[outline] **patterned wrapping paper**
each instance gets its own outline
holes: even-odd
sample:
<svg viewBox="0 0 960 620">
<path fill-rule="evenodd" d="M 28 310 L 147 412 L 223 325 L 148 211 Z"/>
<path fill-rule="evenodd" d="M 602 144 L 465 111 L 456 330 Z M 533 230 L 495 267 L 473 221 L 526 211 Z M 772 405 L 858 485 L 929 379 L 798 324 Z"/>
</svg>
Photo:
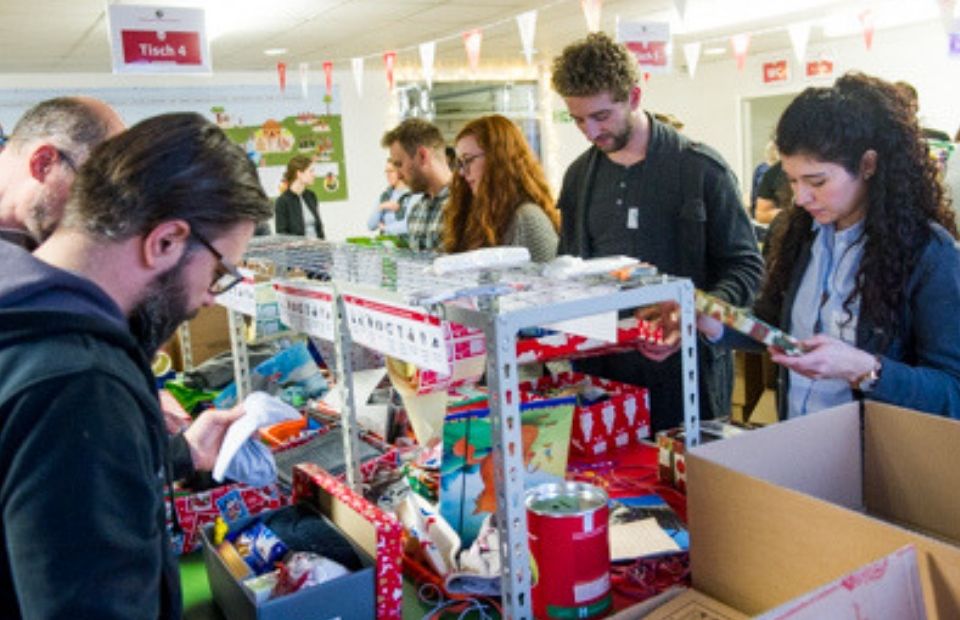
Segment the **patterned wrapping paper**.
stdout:
<svg viewBox="0 0 960 620">
<path fill-rule="evenodd" d="M 403 527 L 394 515 L 387 513 L 358 494 L 342 482 L 318 466 L 306 463 L 295 466 L 293 502 L 306 501 L 319 505 L 326 504 L 319 499 L 325 495 L 332 496 L 354 511 L 375 528 L 376 550 L 366 550 L 376 558 L 376 603 L 378 620 L 401 620 L 403 588 L 401 566 L 402 536 Z"/>
<path fill-rule="evenodd" d="M 534 338 L 522 338 L 517 340 L 517 357 L 520 364 L 549 361 L 559 359 L 575 359 L 590 356 L 631 351 L 636 350 L 636 345 L 642 342 L 657 344 L 663 344 L 663 333 L 661 328 L 650 322 L 631 317 L 618 320 L 617 333 L 617 341 L 613 343 L 583 336 L 558 332 Z"/>
<path fill-rule="evenodd" d="M 706 293 L 696 289 L 695 294 L 695 305 L 697 312 L 707 315 L 721 322 L 725 325 L 765 345 L 774 346 L 783 350 L 787 355 L 796 356 L 802 355 L 803 351 L 799 341 L 792 336 L 752 315 L 748 310 L 737 307 Z"/>
<path fill-rule="evenodd" d="M 585 383 L 601 389 L 608 394 L 608 398 L 591 404 L 576 404 L 574 412 L 570 447 L 573 453 L 579 456 L 595 457 L 617 449 L 639 444 L 641 440 L 650 437 L 650 420 L 649 391 L 645 388 L 580 373 L 565 372 L 553 377 L 543 377 L 535 381 L 521 383 L 519 387 L 524 399 L 530 398 L 532 394 L 549 390 L 561 390 Z"/>
<path fill-rule="evenodd" d="M 240 483 L 232 483 L 201 492 L 175 497 L 174 503 L 178 519 L 183 532 L 174 535 L 169 503 L 167 503 L 166 524 L 175 552 L 185 554 L 201 548 L 200 532 L 205 525 L 212 524 L 219 515 L 229 524 L 237 520 L 279 508 L 289 503 L 289 498 L 283 494 L 277 485 L 273 484 L 263 487 L 253 487 Z"/>
</svg>

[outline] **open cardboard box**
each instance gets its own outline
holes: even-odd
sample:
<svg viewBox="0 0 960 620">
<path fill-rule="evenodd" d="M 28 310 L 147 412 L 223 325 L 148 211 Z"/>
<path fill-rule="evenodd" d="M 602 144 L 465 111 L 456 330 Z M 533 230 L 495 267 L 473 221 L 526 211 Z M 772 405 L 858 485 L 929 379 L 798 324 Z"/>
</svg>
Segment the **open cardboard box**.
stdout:
<svg viewBox="0 0 960 620">
<path fill-rule="evenodd" d="M 960 422 L 873 402 L 853 403 L 693 449 L 687 455 L 692 582 L 696 589 L 748 615 L 764 612 L 909 544 L 916 548 L 923 597 L 928 618 L 960 618 Z"/>
</svg>

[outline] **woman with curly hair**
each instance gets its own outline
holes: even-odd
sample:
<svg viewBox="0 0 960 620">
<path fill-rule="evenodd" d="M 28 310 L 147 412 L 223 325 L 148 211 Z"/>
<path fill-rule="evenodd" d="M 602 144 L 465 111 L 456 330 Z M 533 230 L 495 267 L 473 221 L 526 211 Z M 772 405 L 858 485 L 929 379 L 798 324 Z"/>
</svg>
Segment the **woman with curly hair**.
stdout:
<svg viewBox="0 0 960 620">
<path fill-rule="evenodd" d="M 785 109 L 775 133 L 783 167 L 793 190 L 795 206 L 774 245 L 766 280 L 754 309 L 758 316 L 799 338 L 805 353 L 792 357 L 771 348 L 771 359 L 780 365 L 779 417 L 795 417 L 863 397 L 942 415 L 960 417 L 960 275 L 960 253 L 955 243 L 958 228 L 948 207 L 915 116 L 893 84 L 853 72 L 840 78 L 832 88 L 807 88 Z M 700 327 L 709 337 L 718 338 L 723 330 L 716 321 L 700 317 Z M 724 335 L 723 341 L 736 345 L 735 335 Z"/>
<path fill-rule="evenodd" d="M 472 120 L 460 131 L 455 140 L 458 172 L 452 182 L 450 199 L 445 211 L 443 245 L 445 252 L 462 252 L 486 247 L 506 245 L 527 247 L 534 262 L 547 262 L 555 257 L 559 239 L 558 234 L 560 218 L 541 167 L 518 127 L 511 120 L 499 115 L 491 115 Z"/>
</svg>

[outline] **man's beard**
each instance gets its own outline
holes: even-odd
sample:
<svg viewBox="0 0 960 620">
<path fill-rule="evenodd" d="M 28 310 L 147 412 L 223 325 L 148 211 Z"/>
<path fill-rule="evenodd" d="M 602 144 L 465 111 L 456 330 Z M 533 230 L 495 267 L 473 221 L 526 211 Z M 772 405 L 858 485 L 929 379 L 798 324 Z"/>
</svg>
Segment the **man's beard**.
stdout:
<svg viewBox="0 0 960 620">
<path fill-rule="evenodd" d="M 634 125 L 632 118 L 628 115 L 624 121 L 623 129 L 617 133 L 612 135 L 613 143 L 610 147 L 603 148 L 599 147 L 604 153 L 612 153 L 617 152 L 626 147 L 633 133 Z"/>
<path fill-rule="evenodd" d="M 174 268 L 158 276 L 151 285 L 144 298 L 132 311 L 129 320 L 131 332 L 148 358 L 152 358 L 159 348 L 174 334 L 181 323 L 194 317 L 198 311 L 189 312 L 188 307 L 189 302 L 186 288 L 182 282 L 185 260 L 181 260 Z"/>
<path fill-rule="evenodd" d="M 413 193 L 425 193 L 428 189 L 428 183 L 425 175 L 420 170 L 414 169 L 409 178 L 405 178 L 404 180 Z"/>
</svg>

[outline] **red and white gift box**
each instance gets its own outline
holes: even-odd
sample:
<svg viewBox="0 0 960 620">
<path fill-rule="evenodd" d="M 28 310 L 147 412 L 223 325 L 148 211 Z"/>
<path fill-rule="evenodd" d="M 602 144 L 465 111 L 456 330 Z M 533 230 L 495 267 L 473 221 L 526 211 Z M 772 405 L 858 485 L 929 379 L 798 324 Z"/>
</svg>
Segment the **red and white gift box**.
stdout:
<svg viewBox="0 0 960 620">
<path fill-rule="evenodd" d="M 564 389 L 586 384 L 600 388 L 608 397 L 592 404 L 579 404 L 575 406 L 570 448 L 577 454 L 584 456 L 597 456 L 619 448 L 635 445 L 650 435 L 650 414 L 648 389 L 580 373 L 564 372 L 552 377 L 543 377 L 535 381 L 521 383 L 520 390 L 525 399 L 532 393 Z"/>
<path fill-rule="evenodd" d="M 222 517 L 228 524 L 241 519 L 279 508 L 288 503 L 288 498 L 284 496 L 276 484 L 272 484 L 262 487 L 252 487 L 241 483 L 225 484 L 205 491 L 184 495 L 179 495 L 174 498 L 174 507 L 182 532 L 178 534 L 173 532 L 169 502 L 167 506 L 167 528 L 170 533 L 175 550 L 179 553 L 189 553 L 201 547 L 200 533 L 203 527 L 214 522 L 217 517 Z"/>
<path fill-rule="evenodd" d="M 591 356 L 636 350 L 638 344 L 642 343 L 663 344 L 663 333 L 661 327 L 635 317 L 630 317 L 618 320 L 616 343 L 560 332 L 534 338 L 522 338 L 517 340 L 517 355 L 518 363 L 522 364 L 560 359 L 574 359 Z"/>
<path fill-rule="evenodd" d="M 343 482 L 315 464 L 305 463 L 295 466 L 293 481 L 293 500 L 315 503 L 339 527 L 369 554 L 376 559 L 376 604 L 378 620 L 401 620 L 403 587 L 401 568 L 402 535 L 403 527 L 395 516 L 384 511 L 354 491 Z"/>
</svg>

